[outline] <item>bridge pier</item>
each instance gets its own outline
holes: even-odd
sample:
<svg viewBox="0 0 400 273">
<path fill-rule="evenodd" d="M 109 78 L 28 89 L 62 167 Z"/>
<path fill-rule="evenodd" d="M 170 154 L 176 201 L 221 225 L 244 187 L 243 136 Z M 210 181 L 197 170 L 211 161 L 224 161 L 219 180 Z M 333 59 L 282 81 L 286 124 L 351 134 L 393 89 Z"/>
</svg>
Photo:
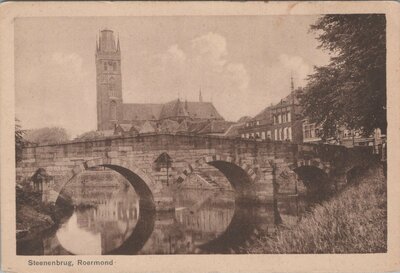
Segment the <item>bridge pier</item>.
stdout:
<svg viewBox="0 0 400 273">
<path fill-rule="evenodd" d="M 170 196 L 161 195 L 157 195 L 155 196 L 154 197 L 154 201 L 155 209 L 157 212 L 161 212 L 174 211 L 175 209 L 174 199 L 173 199 L 172 195 Z"/>
</svg>

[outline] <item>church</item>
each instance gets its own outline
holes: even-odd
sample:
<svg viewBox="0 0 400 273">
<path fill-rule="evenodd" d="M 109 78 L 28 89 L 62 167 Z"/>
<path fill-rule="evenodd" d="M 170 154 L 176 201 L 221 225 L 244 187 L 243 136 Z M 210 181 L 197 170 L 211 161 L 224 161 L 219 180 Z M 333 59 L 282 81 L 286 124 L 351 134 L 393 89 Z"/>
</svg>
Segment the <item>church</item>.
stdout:
<svg viewBox="0 0 400 273">
<path fill-rule="evenodd" d="M 96 63 L 97 114 L 97 130 L 101 131 L 114 130 L 120 133 L 147 133 L 164 132 L 173 133 L 182 132 L 212 134 L 220 134 L 225 132 L 234 123 L 225 121 L 224 119 L 218 112 L 212 103 L 203 101 L 201 91 L 199 91 L 199 101 L 182 101 L 178 99 L 162 104 L 136 103 L 123 103 L 122 94 L 121 63 L 121 51 L 119 37 L 116 41 L 113 31 L 108 29 L 100 30 L 99 38 L 96 41 L 96 51 L 95 55 Z"/>
</svg>

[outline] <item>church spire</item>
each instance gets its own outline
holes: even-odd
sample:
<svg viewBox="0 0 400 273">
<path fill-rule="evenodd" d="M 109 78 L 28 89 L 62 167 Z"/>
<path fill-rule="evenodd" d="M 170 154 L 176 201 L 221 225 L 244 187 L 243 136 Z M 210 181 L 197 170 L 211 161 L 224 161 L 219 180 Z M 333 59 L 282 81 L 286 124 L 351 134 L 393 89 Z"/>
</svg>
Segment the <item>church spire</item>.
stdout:
<svg viewBox="0 0 400 273">
<path fill-rule="evenodd" d="M 294 90 L 294 84 L 293 77 L 293 73 L 291 73 L 291 92 L 295 91 Z"/>
<path fill-rule="evenodd" d="M 201 91 L 201 87 L 199 90 L 199 102 L 203 102 L 202 94 Z"/>
</svg>

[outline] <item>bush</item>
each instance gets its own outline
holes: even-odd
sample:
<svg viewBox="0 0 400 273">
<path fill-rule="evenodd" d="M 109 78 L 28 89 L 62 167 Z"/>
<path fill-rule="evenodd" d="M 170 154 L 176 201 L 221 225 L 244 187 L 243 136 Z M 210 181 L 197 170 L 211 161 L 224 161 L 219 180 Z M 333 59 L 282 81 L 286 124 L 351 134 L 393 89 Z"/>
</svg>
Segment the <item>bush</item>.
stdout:
<svg viewBox="0 0 400 273">
<path fill-rule="evenodd" d="M 382 168 L 374 166 L 356 178 L 355 183 L 340 193 L 335 197 L 315 207 L 309 214 L 305 215 L 298 225 L 291 228 L 280 228 L 277 232 L 276 236 L 272 237 L 263 236 L 259 237 L 253 246 L 243 251 L 249 253 L 367 253 L 386 252 L 387 248 L 387 213 L 386 182 Z"/>
</svg>

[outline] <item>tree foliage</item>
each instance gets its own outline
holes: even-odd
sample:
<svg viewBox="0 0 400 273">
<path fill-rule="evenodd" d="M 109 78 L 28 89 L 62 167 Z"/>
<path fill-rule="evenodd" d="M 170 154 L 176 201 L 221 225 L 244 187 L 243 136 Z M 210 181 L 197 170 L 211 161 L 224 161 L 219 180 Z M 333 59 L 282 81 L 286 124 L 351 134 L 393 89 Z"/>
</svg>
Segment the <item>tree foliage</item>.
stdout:
<svg viewBox="0 0 400 273">
<path fill-rule="evenodd" d="M 103 134 L 99 131 L 89 131 L 84 133 L 80 135 L 79 135 L 74 139 L 76 140 L 89 140 L 98 138 L 103 136 Z"/>
<path fill-rule="evenodd" d="M 58 127 L 45 127 L 43 128 L 26 131 L 25 138 L 26 140 L 30 142 L 39 144 L 56 143 L 61 143 L 69 140 L 69 136 L 66 130 L 66 129 Z"/>
<path fill-rule="evenodd" d="M 331 55 L 330 63 L 326 66 L 316 67 L 314 74 L 309 76 L 305 94 L 301 97 L 305 110 L 305 114 L 311 121 L 323 126 L 323 137 L 329 137 L 334 136 L 339 126 L 344 126 L 350 129 L 360 130 L 364 135 L 370 135 L 375 128 L 380 128 L 384 134 L 387 126 L 386 113 L 386 22 L 385 15 L 377 14 L 353 14 L 349 15 L 326 15 L 318 19 L 311 29 L 316 34 L 321 48 L 329 51 Z"/>
<path fill-rule="evenodd" d="M 22 158 L 22 150 L 24 146 L 25 142 L 24 137 L 24 130 L 22 130 L 21 126 L 18 119 L 15 119 L 15 150 L 16 162 L 19 162 Z"/>
</svg>

